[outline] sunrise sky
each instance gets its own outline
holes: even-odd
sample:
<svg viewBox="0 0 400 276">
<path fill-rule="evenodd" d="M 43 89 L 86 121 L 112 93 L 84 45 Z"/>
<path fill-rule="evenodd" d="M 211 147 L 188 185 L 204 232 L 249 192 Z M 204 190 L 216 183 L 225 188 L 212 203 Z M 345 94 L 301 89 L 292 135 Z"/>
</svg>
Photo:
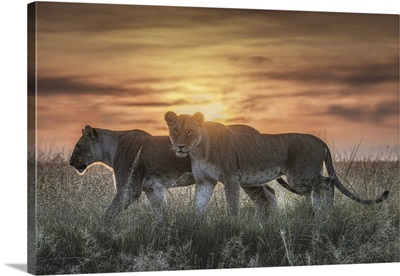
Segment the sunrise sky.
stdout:
<svg viewBox="0 0 400 276">
<path fill-rule="evenodd" d="M 52 3 L 38 2 L 37 8 L 37 137 L 42 147 L 54 146 L 72 149 L 86 123 L 96 127 L 120 130 L 140 128 L 155 135 L 167 135 L 167 128 L 163 118 L 166 111 L 185 113 L 203 112 L 207 119 L 229 124 L 238 123 L 248 124 L 265 133 L 302 132 L 317 135 L 338 151 L 348 150 L 361 142 L 362 152 L 398 147 L 399 123 L 399 15 L 385 15 L 220 9 L 163 7 L 126 5 L 107 5 Z"/>
</svg>

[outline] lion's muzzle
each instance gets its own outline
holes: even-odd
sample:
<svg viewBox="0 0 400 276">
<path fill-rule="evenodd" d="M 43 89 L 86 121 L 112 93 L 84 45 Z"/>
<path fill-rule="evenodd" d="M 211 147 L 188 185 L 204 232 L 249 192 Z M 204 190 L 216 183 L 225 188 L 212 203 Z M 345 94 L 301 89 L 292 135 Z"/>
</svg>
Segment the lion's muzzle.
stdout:
<svg viewBox="0 0 400 276">
<path fill-rule="evenodd" d="M 175 144 L 175 152 L 178 157 L 186 157 L 188 155 L 189 151 L 188 152 L 187 148 L 185 144 Z"/>
</svg>

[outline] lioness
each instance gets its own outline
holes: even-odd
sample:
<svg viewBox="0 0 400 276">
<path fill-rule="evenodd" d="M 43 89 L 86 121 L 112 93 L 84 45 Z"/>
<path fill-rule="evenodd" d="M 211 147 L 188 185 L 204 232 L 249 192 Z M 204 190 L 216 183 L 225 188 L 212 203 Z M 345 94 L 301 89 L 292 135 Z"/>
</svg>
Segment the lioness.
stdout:
<svg viewBox="0 0 400 276">
<path fill-rule="evenodd" d="M 224 186 L 228 214 L 237 215 L 239 210 L 239 186 L 245 187 L 262 184 L 275 179 L 292 191 L 305 196 L 309 199 L 316 210 L 326 210 L 333 206 L 334 185 L 344 194 L 350 198 L 360 203 L 367 204 L 379 203 L 388 197 L 388 191 L 384 192 L 380 197 L 374 200 L 368 200 L 362 199 L 353 194 L 342 185 L 335 173 L 330 152 L 326 144 L 318 138 L 311 135 L 294 133 L 273 135 L 249 133 L 236 133 L 226 126 L 220 123 L 205 121 L 204 115 L 199 112 L 192 115 L 178 115 L 171 111 L 165 114 L 165 120 L 169 129 L 169 134 L 173 149 L 178 157 L 185 158 L 190 156 L 193 173 L 196 183 L 195 206 L 199 212 L 204 212 L 214 187 L 213 182 L 218 181 L 222 182 Z M 323 162 L 325 162 L 329 177 L 322 176 Z M 280 178 L 283 174 L 287 177 L 287 182 Z"/>
<path fill-rule="evenodd" d="M 113 169 L 116 189 L 117 191 L 115 197 L 103 216 L 103 219 L 113 219 L 123 210 L 127 208 L 131 203 L 140 197 L 142 191 L 144 191 L 155 211 L 166 203 L 165 189 L 174 187 L 187 186 L 195 183 L 191 170 L 190 158 L 177 158 L 170 148 L 170 141 L 168 136 L 153 136 L 141 130 L 115 131 L 87 126 L 82 130 L 82 135 L 76 144 L 70 160 L 70 165 L 74 167 L 79 173 L 83 173 L 90 165 L 96 162 L 102 163 Z M 255 204 L 257 213 L 265 212 L 265 208 L 275 207 L 276 203 L 274 190 L 266 185 L 259 187 L 244 187 L 245 191 Z M 236 131 L 257 131 L 248 127 L 243 126 L 230 126 Z M 211 183 L 215 186 L 216 182 Z"/>
</svg>

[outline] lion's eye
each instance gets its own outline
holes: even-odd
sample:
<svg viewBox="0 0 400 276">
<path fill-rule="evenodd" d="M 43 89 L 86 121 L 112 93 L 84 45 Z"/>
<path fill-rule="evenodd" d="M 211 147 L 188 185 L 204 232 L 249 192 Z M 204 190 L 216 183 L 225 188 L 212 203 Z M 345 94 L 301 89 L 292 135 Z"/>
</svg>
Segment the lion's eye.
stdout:
<svg viewBox="0 0 400 276">
<path fill-rule="evenodd" d="M 190 135 L 194 132 L 193 131 L 192 129 L 188 129 L 188 133 L 187 131 L 188 135 Z"/>
</svg>

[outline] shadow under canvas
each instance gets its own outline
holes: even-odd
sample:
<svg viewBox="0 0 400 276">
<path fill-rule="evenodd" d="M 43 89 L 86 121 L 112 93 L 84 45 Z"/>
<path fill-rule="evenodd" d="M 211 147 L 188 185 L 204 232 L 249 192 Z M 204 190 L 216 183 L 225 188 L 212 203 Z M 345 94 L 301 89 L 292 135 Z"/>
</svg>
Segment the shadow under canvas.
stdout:
<svg viewBox="0 0 400 276">
<path fill-rule="evenodd" d="M 5 264 L 8 266 L 23 272 L 27 272 L 27 264 Z"/>
</svg>

